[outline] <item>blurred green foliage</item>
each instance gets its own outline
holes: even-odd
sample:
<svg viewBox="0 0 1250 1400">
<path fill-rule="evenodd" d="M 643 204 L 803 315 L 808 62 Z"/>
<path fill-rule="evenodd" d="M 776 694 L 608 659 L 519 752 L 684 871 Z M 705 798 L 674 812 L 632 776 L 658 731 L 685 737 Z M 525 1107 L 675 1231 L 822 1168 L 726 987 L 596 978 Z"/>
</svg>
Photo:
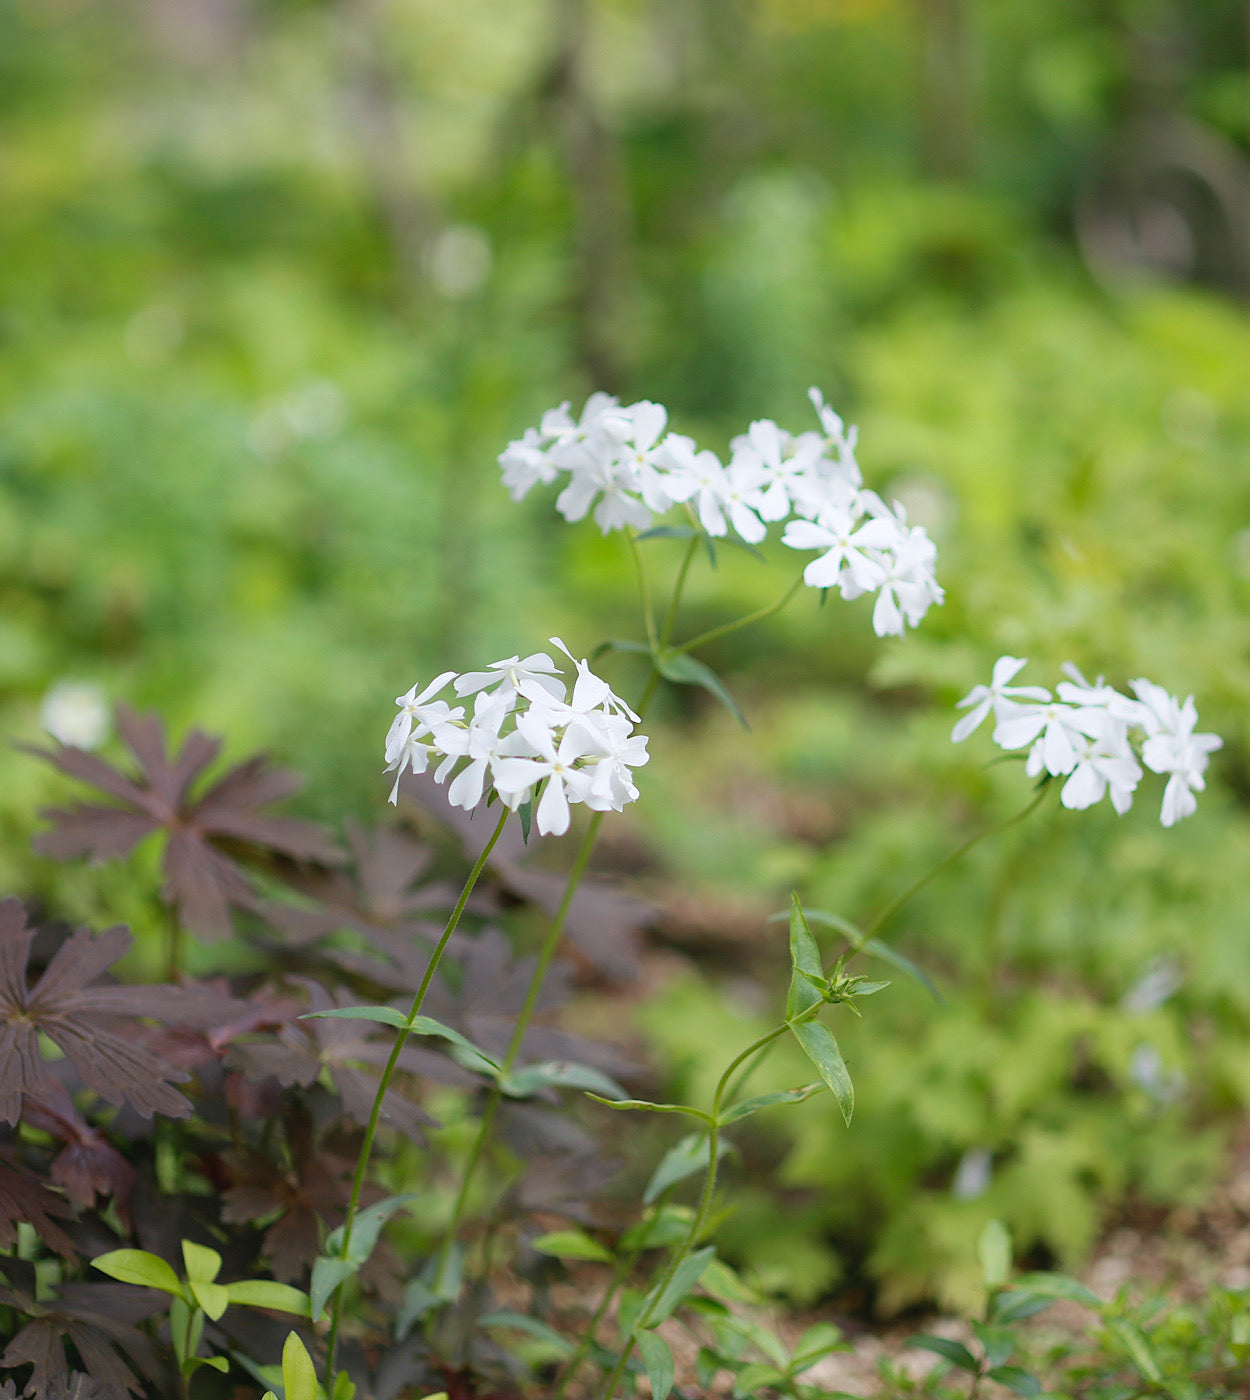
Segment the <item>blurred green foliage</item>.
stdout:
<svg viewBox="0 0 1250 1400">
<path fill-rule="evenodd" d="M 380 805 L 380 738 L 394 696 L 420 677 L 567 637 L 575 649 L 632 630 L 633 592 L 622 542 L 556 520 L 548 498 L 514 506 L 496 484 L 495 454 L 547 406 L 601 387 L 668 403 L 676 427 L 719 449 L 757 415 L 805 428 L 812 382 L 861 425 L 864 471 L 936 536 L 948 603 L 902 643 L 877 644 L 864 605 L 798 603 L 772 627 L 708 650 L 753 719 L 749 760 L 725 719 L 669 701 L 640 808 L 657 874 L 751 924 L 798 884 L 809 904 L 862 918 L 960 838 L 1025 800 L 1017 767 L 983 768 L 987 745 L 950 748 L 948 707 L 1005 651 L 1034 658 L 1029 681 L 1052 682 L 1059 662 L 1196 693 L 1204 724 L 1227 739 L 1195 821 L 1161 833 L 1144 791 L 1129 818 L 1050 811 L 936 882 L 896 923 L 899 944 L 943 981 L 945 1006 L 893 987 L 845 1037 L 861 1105 L 849 1134 L 817 1103 L 796 1111 L 793 1139 L 760 1150 L 790 1196 L 783 1211 L 762 1174 L 731 1230 L 773 1285 L 810 1296 L 862 1259 L 889 1306 L 972 1288 L 977 1223 L 993 1215 L 1068 1267 L 1092 1241 L 1103 1210 L 1132 1190 L 1176 1200 L 1217 1164 L 1221 1113 L 1250 1103 L 1250 944 L 1246 939 L 1248 608 L 1250 597 L 1250 337 L 1221 179 L 1246 178 L 1245 12 L 1234 0 L 904 4 L 899 0 L 576 0 L 434 3 L 0 0 L 0 717 L 7 735 L 34 738 L 39 698 L 67 677 L 229 735 L 232 747 L 266 746 L 310 775 L 309 810 L 336 818 Z M 103 896 L 27 855 L 33 809 L 57 780 L 11 756 L 0 800 L 6 885 L 82 913 Z M 677 982 L 645 1018 L 659 1051 L 680 1068 L 693 1027 L 736 1050 L 745 1012 L 703 982 Z M 1186 138 L 1184 161 L 1222 171 L 1201 201 L 1160 180 L 1154 224 L 1133 204 L 1141 122 Z M 772 599 L 783 570 L 730 557 L 691 583 L 696 625 Z M 1123 1003 L 1151 966 L 1176 967 L 1176 994 L 1147 1013 Z M 951 1195 L 961 1160 L 989 1153 L 990 1183 L 976 1200 Z M 1172 1098 L 1143 1089 L 1133 1054 L 1151 1046 Z M 1127 228 L 1136 256 L 1116 270 L 1104 249 Z M 114 907 L 126 914 L 126 878 L 108 874 Z"/>
</svg>

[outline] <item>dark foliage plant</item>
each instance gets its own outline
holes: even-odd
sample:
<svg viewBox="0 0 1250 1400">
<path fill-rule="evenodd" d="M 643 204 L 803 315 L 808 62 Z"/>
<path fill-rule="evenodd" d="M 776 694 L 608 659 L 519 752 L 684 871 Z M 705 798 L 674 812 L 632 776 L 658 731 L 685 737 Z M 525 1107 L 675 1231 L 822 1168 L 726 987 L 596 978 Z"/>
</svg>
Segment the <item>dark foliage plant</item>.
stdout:
<svg viewBox="0 0 1250 1400">
<path fill-rule="evenodd" d="M 436 828 L 436 840 L 416 833 L 409 821 L 371 832 L 351 825 L 343 851 L 322 827 L 262 810 L 297 788 L 298 779 L 254 757 L 206 781 L 221 742 L 196 731 L 170 753 L 157 718 L 122 709 L 116 723 L 137 767 L 130 774 L 83 750 L 64 745 L 38 755 L 111 801 L 79 801 L 51 810 L 38 849 L 60 860 L 121 858 L 150 836 L 164 837 L 162 898 L 181 931 L 212 941 L 232 930 L 255 954 L 249 972 L 197 983 L 175 960 L 169 980 L 137 986 L 121 970 L 133 940 L 127 928 L 70 931 L 11 897 L 0 904 L 0 1243 L 4 1394 L 54 1399 L 174 1395 L 205 1358 L 179 1352 L 176 1308 L 160 1291 L 102 1279 L 89 1262 L 111 1251 L 145 1251 L 179 1273 L 186 1250 L 215 1251 L 224 1276 L 250 1283 L 186 1285 L 233 1288 L 247 1306 L 200 1318 L 214 1352 L 276 1357 L 291 1320 L 251 1299 L 287 1298 L 264 1288 L 305 1287 L 330 1233 L 342 1224 L 361 1137 L 393 1037 L 376 1021 L 320 1015 L 409 995 L 456 889 L 458 869 L 475 855 L 476 828 Z M 443 1023 L 489 1051 L 507 1043 L 533 967 L 492 924 L 501 905 L 548 899 L 547 876 L 527 868 L 518 849 L 505 852 L 471 922 L 448 951 L 447 977 L 430 1003 Z M 383 1240 L 356 1277 L 361 1317 L 342 1359 L 366 1393 L 397 1395 L 412 1386 L 478 1395 L 457 1347 L 381 1325 L 403 1301 L 423 1239 L 414 1221 L 399 1252 Z M 501 1140 L 527 1160 L 489 1222 L 497 1231 L 512 1214 L 590 1220 L 587 1192 L 601 1189 L 609 1173 L 587 1160 L 595 1145 L 586 1133 L 543 1110 L 540 1099 L 503 1115 Z M 360 1199 L 367 1210 L 418 1157 L 435 1181 L 455 1154 L 425 1103 L 435 1085 L 467 1109 L 478 1079 L 416 1037 L 401 1054 L 382 1109 L 390 1146 L 375 1157 Z M 620 1072 L 619 1055 L 538 1023 L 525 1038 L 528 1060 L 575 1059 Z M 643 907 L 586 892 L 622 928 L 634 927 Z M 551 1010 L 571 993 L 571 979 L 557 971 L 544 988 L 539 1010 Z M 487 1345 L 485 1367 L 505 1383 L 506 1354 Z M 478 1288 L 460 1325 L 492 1304 Z M 207 1395 L 218 1379 L 206 1371 L 196 1375 L 196 1395 Z"/>
</svg>

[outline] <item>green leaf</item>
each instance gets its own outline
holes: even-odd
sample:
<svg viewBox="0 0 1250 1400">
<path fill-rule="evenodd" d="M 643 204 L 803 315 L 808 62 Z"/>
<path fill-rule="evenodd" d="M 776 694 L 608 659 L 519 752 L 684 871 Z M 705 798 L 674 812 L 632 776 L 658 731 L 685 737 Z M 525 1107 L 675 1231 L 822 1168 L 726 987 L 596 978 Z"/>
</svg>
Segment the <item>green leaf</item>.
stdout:
<svg viewBox="0 0 1250 1400">
<path fill-rule="evenodd" d="M 870 939 L 861 946 L 861 951 L 887 962 L 920 984 L 938 1005 L 944 1005 L 943 998 L 928 974 L 910 959 L 891 946 L 876 939 Z"/>
<path fill-rule="evenodd" d="M 447 1040 L 453 1047 L 453 1053 L 458 1063 L 471 1070 L 496 1077 L 501 1067 L 499 1062 L 454 1029 L 428 1016 L 419 1015 L 412 1018 L 411 1025 L 414 1034 Z"/>
<path fill-rule="evenodd" d="M 978 1321 L 973 1320 L 970 1325 L 973 1332 L 982 1348 L 986 1365 L 992 1368 L 1001 1366 L 1015 1350 L 1016 1338 L 1010 1329 L 988 1326 Z"/>
<path fill-rule="evenodd" d="M 198 1347 L 204 1326 L 205 1316 L 202 1310 L 188 1302 L 183 1296 L 179 1295 L 172 1302 L 169 1315 L 171 1335 L 177 1360 L 182 1369 L 186 1366 Z"/>
<path fill-rule="evenodd" d="M 383 1225 L 400 1209 L 417 1199 L 416 1193 L 407 1193 L 386 1198 L 359 1212 L 355 1218 L 346 1255 L 343 1248 L 344 1226 L 340 1226 L 327 1237 L 325 1251 L 328 1257 L 346 1258 L 358 1265 L 362 1264 L 368 1259 L 374 1248 Z"/>
<path fill-rule="evenodd" d="M 332 1400 L 354 1400 L 357 1393 L 357 1387 L 347 1371 L 341 1369 L 336 1375 L 332 1391 Z M 441 1393 L 446 1400 L 446 1392 Z"/>
<path fill-rule="evenodd" d="M 610 1263 L 614 1257 L 606 1248 L 584 1232 L 577 1230 L 567 1230 L 547 1233 L 532 1241 L 532 1247 L 541 1253 L 558 1258 Z"/>
<path fill-rule="evenodd" d="M 315 1368 L 307 1349 L 297 1333 L 293 1331 L 288 1334 L 283 1350 L 282 1370 L 285 1400 L 317 1400 L 318 1391 Z"/>
<path fill-rule="evenodd" d="M 587 1097 L 608 1107 L 618 1110 L 632 1110 L 676 1114 L 692 1117 L 710 1126 L 714 1123 L 711 1115 L 701 1110 L 685 1105 L 661 1103 L 635 1099 L 620 1099 L 608 1098 L 589 1091 Z"/>
<path fill-rule="evenodd" d="M 979 1369 L 979 1363 L 966 1346 L 954 1340 L 926 1334 L 918 1334 L 909 1339 L 908 1345 L 924 1349 L 937 1354 L 956 1366 L 975 1374 Z"/>
<path fill-rule="evenodd" d="M 499 1078 L 500 1090 L 509 1097 L 524 1098 L 532 1096 L 538 1089 L 549 1086 L 578 1088 L 594 1092 L 599 1099 L 622 1100 L 627 1098 L 625 1091 L 611 1078 L 591 1067 L 563 1061 L 551 1061 L 529 1066 L 524 1069 Z"/>
<path fill-rule="evenodd" d="M 687 1234 L 694 1213 L 690 1207 L 669 1203 L 648 1214 L 625 1232 L 621 1239 L 621 1246 L 624 1251 L 641 1250 L 675 1245 Z"/>
<path fill-rule="evenodd" d="M 162 1258 L 146 1251 L 133 1249 L 118 1249 L 99 1256 L 91 1261 L 92 1267 L 119 1281 L 140 1286 L 153 1287 L 177 1296 L 182 1296 L 183 1286 L 171 1266 Z"/>
<path fill-rule="evenodd" d="M 360 1262 L 356 1260 L 321 1256 L 314 1261 L 310 1285 L 310 1315 L 313 1320 L 319 1319 L 327 1301 L 343 1281 L 355 1273 L 360 1268 Z"/>
<path fill-rule="evenodd" d="M 184 1239 L 181 1243 L 182 1252 L 188 1280 L 192 1282 L 212 1283 L 216 1278 L 222 1263 L 221 1255 L 215 1250 Z"/>
<path fill-rule="evenodd" d="M 635 539 L 639 542 L 649 539 L 665 538 L 670 539 L 688 539 L 703 536 L 707 532 L 689 525 L 661 525 L 652 527 L 636 535 Z"/>
<path fill-rule="evenodd" d="M 1031 1292 L 1019 1291 L 1013 1288 L 999 1292 L 994 1297 L 991 1310 L 993 1320 L 1006 1324 L 1024 1320 L 1043 1311 L 1053 1303 L 1054 1299 L 1040 1296 Z"/>
<path fill-rule="evenodd" d="M 228 1292 L 224 1286 L 211 1282 L 189 1279 L 187 1285 L 196 1303 L 212 1321 L 217 1321 L 224 1314 L 229 1305 L 230 1300 Z"/>
<path fill-rule="evenodd" d="M 701 1133 L 685 1136 L 665 1154 L 652 1176 L 643 1194 L 644 1204 L 652 1204 L 666 1189 L 696 1172 L 706 1170 L 709 1163 L 709 1135 Z M 719 1145 L 718 1157 L 729 1150 L 729 1145 L 722 1141 Z"/>
<path fill-rule="evenodd" d="M 859 949 L 864 946 L 864 933 L 858 926 L 842 917 L 825 910 L 811 909 L 805 911 L 806 923 L 829 927 L 843 934 L 855 949 Z M 779 922 L 788 917 L 785 913 L 773 915 L 771 921 Z"/>
<path fill-rule="evenodd" d="M 708 666 L 685 653 L 676 651 L 662 651 L 654 657 L 655 667 L 665 679 L 677 684 L 697 685 L 709 691 L 724 705 L 746 731 L 750 728 L 737 704 L 723 683 Z"/>
<path fill-rule="evenodd" d="M 825 1087 L 822 1083 L 812 1083 L 790 1090 L 766 1093 L 738 1103 L 725 1110 L 721 1119 L 721 1125 L 726 1126 L 743 1119 L 765 1108 L 780 1104 L 803 1102 Z"/>
<path fill-rule="evenodd" d="M 652 651 L 650 645 L 643 641 L 620 639 L 607 639 L 597 645 L 590 658 L 595 661 L 606 651 L 610 650 L 625 653 L 645 655 L 649 657 Z"/>
<path fill-rule="evenodd" d="M 713 1258 L 707 1266 L 701 1278 L 701 1287 L 715 1298 L 759 1307 L 764 1305 L 766 1300 L 763 1294 L 743 1281 L 739 1274 L 722 1260 Z"/>
<path fill-rule="evenodd" d="M 795 1345 L 790 1365 L 791 1372 L 796 1375 L 816 1364 L 819 1360 L 836 1351 L 849 1349 L 839 1328 L 830 1323 L 817 1323 L 806 1330 Z"/>
<path fill-rule="evenodd" d="M 650 1385 L 653 1400 L 667 1400 L 675 1379 L 675 1366 L 671 1350 L 665 1341 L 653 1331 L 643 1330 L 634 1333 L 634 1339 L 642 1359 Z"/>
<path fill-rule="evenodd" d="M 303 1013 L 299 1019 L 333 1019 L 360 1020 L 385 1024 L 399 1030 L 409 1029 L 409 1018 L 393 1007 L 382 1005 L 361 1005 L 344 1007 L 310 1013 Z"/>
<path fill-rule="evenodd" d="M 1038 1378 L 1031 1373 L 1018 1366 L 996 1366 L 987 1372 L 989 1378 L 1002 1385 L 1025 1400 L 1032 1400 L 1041 1394 L 1042 1388 Z"/>
<path fill-rule="evenodd" d="M 533 813 L 533 797 L 518 805 L 517 812 L 521 823 L 523 843 L 527 847 L 531 832 Z"/>
<path fill-rule="evenodd" d="M 788 1021 L 818 1005 L 823 1001 L 822 993 L 808 979 L 825 980 L 820 951 L 812 934 L 797 894 L 792 893 L 791 902 L 789 943 L 793 971 L 786 1003 L 785 1016 Z"/>
<path fill-rule="evenodd" d="M 522 1332 L 544 1342 L 563 1356 L 571 1355 L 575 1348 L 570 1341 L 545 1323 L 529 1316 L 506 1310 L 500 1310 L 480 1316 L 477 1320 L 477 1325 L 483 1327 L 506 1327 Z"/>
<path fill-rule="evenodd" d="M 668 1318 L 695 1286 L 715 1254 L 714 1246 L 706 1246 L 685 1257 L 661 1292 L 648 1296 L 654 1298 L 644 1310 L 648 1327 L 657 1326 Z"/>
<path fill-rule="evenodd" d="M 991 1219 L 985 1226 L 978 1240 L 977 1250 L 983 1278 L 986 1288 L 992 1291 L 1000 1288 L 1006 1283 L 1011 1271 L 1013 1251 L 1010 1233 L 1001 1220 Z"/>
<path fill-rule="evenodd" d="M 785 1371 L 764 1363 L 755 1362 L 743 1367 L 737 1373 L 732 1394 L 736 1400 L 744 1400 L 757 1395 L 765 1389 L 774 1389 L 784 1384 L 786 1380 Z"/>
<path fill-rule="evenodd" d="M 310 1315 L 309 1296 L 303 1292 L 289 1285 L 267 1280 L 245 1280 L 226 1285 L 230 1303 L 277 1310 L 305 1317 Z"/>
<path fill-rule="evenodd" d="M 404 1289 L 400 1306 L 395 1315 L 395 1332 L 396 1340 L 402 1342 L 407 1336 L 416 1321 L 434 1308 L 440 1299 L 423 1278 L 418 1277 L 410 1280 Z"/>
<path fill-rule="evenodd" d="M 1156 1384 L 1162 1382 L 1163 1378 L 1159 1363 L 1147 1338 L 1138 1326 L 1127 1319 L 1114 1318 L 1105 1321 L 1106 1328 L 1122 1345 L 1143 1377 Z"/>
<path fill-rule="evenodd" d="M 223 1356 L 214 1356 L 210 1357 L 195 1357 L 189 1358 L 186 1370 L 189 1376 L 202 1367 L 207 1366 L 223 1374 L 227 1373 L 229 1369 L 229 1360 Z"/>
<path fill-rule="evenodd" d="M 811 1020 L 803 1022 L 790 1022 L 790 1027 L 800 1045 L 834 1095 L 847 1125 L 851 1122 L 854 1105 L 854 1091 L 852 1081 L 833 1034 L 820 1021 Z"/>
<path fill-rule="evenodd" d="M 1076 1280 L 1062 1274 L 1047 1272 L 1035 1272 L 1018 1276 L 1013 1282 L 1013 1290 L 1027 1292 L 1034 1295 L 1051 1299 L 1065 1299 L 1096 1309 L 1102 1306 L 1102 1300 L 1087 1287 Z"/>
</svg>

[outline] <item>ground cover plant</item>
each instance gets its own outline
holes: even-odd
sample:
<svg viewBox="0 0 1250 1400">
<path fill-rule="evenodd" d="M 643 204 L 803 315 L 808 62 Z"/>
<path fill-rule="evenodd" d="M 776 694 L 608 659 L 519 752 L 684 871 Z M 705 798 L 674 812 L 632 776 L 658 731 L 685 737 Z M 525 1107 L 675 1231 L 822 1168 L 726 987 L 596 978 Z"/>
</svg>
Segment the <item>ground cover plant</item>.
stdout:
<svg viewBox="0 0 1250 1400">
<path fill-rule="evenodd" d="M 1141 678 L 1128 694 L 1070 668 L 1056 691 L 1013 683 L 1025 661 L 1005 656 L 966 696 L 951 738 L 961 743 L 992 715 L 996 743 L 1025 757 L 1026 804 L 907 884 L 864 925 L 790 901 L 790 979 L 781 1018 L 734 1048 L 701 1105 L 630 1096 L 610 1049 L 533 1022 L 560 987 L 551 974 L 604 818 L 635 803 L 651 755 L 640 727 L 662 681 L 708 692 L 747 730 L 738 702 L 694 651 L 778 614 L 803 588 L 873 602 L 864 612 L 878 636 L 901 634 L 943 601 L 932 540 L 862 481 L 853 432 L 813 389 L 818 427 L 793 435 L 762 419 L 732 443 L 728 464 L 667 427 L 662 407 L 595 395 L 577 419 L 557 408 L 499 457 L 513 499 L 560 479 L 559 512 L 621 536 L 636 566 L 643 635 L 608 641 L 600 651 L 642 664 L 636 710 L 554 637 L 572 675 L 545 651 L 419 682 L 401 697 L 383 749 L 394 804 L 416 778 L 459 840 L 460 880 L 428 882 L 434 850 L 399 831 L 351 832 L 350 857 L 322 827 L 266 811 L 295 781 L 256 757 L 205 780 L 219 746 L 198 731 L 170 752 L 158 720 L 119 709 L 116 722 L 134 763 L 127 771 L 68 743 L 33 754 L 108 798 L 50 809 L 38 848 L 57 859 L 113 860 L 156 838 L 167 928 L 163 983 L 134 984 L 108 976 L 131 942 L 125 928 L 37 937 L 18 900 L 3 905 L 6 1029 L 6 1281 L 15 1327 L 2 1358 L 28 1394 L 219 1393 L 246 1377 L 291 1397 L 501 1392 L 539 1383 L 611 1396 L 642 1374 L 661 1400 L 678 1379 L 663 1325 L 681 1311 L 707 1330 L 700 1383 L 729 1372 L 735 1393 L 819 1394 L 800 1377 L 843 1343 L 836 1327 L 817 1325 L 790 1350 L 739 1309 L 762 1300 L 716 1253 L 725 1131 L 765 1110 L 834 1100 L 844 1130 L 853 1120 L 855 1085 L 823 1008 L 850 1011 L 891 984 L 849 966 L 865 955 L 933 991 L 928 975 L 880 936 L 897 910 L 981 839 L 1021 823 L 1056 789 L 1063 807 L 1130 809 L 1145 769 L 1164 776 L 1162 826 L 1192 817 L 1217 735 L 1196 732 L 1196 706 Z M 1060 1296 L 1098 1302 L 1063 1275 L 1029 1274 L 1008 1290 L 1008 1230 L 997 1219 L 981 1233 L 982 1282 L 991 1292 L 978 1354 L 942 1339 L 921 1340 L 958 1368 L 1029 1395 L 1041 1392 L 1004 1328 Z M 536 957 L 521 960 L 489 922 L 500 910 L 477 891 L 510 824 L 524 842 L 569 831 L 576 806 L 590 809 L 566 880 L 528 892 L 549 914 Z M 663 1154 L 625 1225 L 608 1229 L 593 1134 L 570 1118 L 570 1093 L 617 1112 L 683 1117 L 696 1126 Z M 714 568 L 726 547 L 753 549 L 782 521 L 782 545 L 812 555 L 771 603 L 684 639 L 682 597 L 693 568 Z M 597 1307 L 579 1319 L 545 1305 L 551 1259 L 604 1265 Z M 808 1074 L 800 1083 L 745 1093 L 780 1041 L 793 1044 Z M 1140 1323 L 1113 1315 L 1107 1325 L 1152 1384 L 1164 1375 Z M 189 976 L 190 939 L 228 941 L 229 961 L 215 977 Z M 653 591 L 655 549 L 678 550 L 667 600 Z M 526 894 L 514 856 L 498 862 L 498 887 Z M 524 1311 L 497 1296 L 508 1279 L 529 1283 Z M 1230 1348 L 1244 1343 L 1242 1311 L 1229 1301 Z M 821 951 L 812 923 L 834 930 L 841 951 Z M 580 919 L 601 934 L 605 910 L 583 904 Z M 683 1204 L 679 1187 L 701 1177 L 696 1204 Z"/>
</svg>

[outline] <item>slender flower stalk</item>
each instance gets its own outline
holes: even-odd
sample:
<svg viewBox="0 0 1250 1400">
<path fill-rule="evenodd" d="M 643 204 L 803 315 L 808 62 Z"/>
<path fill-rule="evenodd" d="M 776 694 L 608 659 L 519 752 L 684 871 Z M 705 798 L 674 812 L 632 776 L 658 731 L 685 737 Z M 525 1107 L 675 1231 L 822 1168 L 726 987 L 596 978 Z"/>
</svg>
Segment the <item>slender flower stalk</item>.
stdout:
<svg viewBox="0 0 1250 1400">
<path fill-rule="evenodd" d="M 397 1032 L 391 1052 L 381 1076 L 358 1157 L 342 1231 L 342 1257 L 348 1257 L 352 1232 L 358 1210 L 365 1176 L 384 1101 L 403 1049 L 411 1032 L 405 1027 Z M 495 828 L 473 867 L 427 964 L 425 973 L 414 997 L 408 1016 L 409 1023 L 419 1014 L 433 977 L 467 904 L 511 813 L 505 808 L 501 813 Z M 335 1292 L 328 1342 L 325 1377 L 327 1390 L 332 1389 L 336 1348 L 343 1306 L 343 1284 Z"/>
<path fill-rule="evenodd" d="M 709 1161 L 699 1201 L 688 1232 L 672 1255 L 662 1276 L 650 1292 L 647 1305 L 634 1324 L 633 1332 L 646 1328 L 656 1303 L 663 1295 L 682 1264 L 702 1235 L 710 1215 L 717 1182 L 722 1108 L 727 1088 L 738 1067 L 768 1047 L 790 1029 L 788 1022 L 783 1022 L 753 1042 L 735 1057 L 720 1077 L 714 1093 L 709 1126 Z M 611 1400 L 621 1379 L 633 1345 L 632 1334 L 625 1342 L 601 1395 L 601 1400 Z"/>
</svg>

